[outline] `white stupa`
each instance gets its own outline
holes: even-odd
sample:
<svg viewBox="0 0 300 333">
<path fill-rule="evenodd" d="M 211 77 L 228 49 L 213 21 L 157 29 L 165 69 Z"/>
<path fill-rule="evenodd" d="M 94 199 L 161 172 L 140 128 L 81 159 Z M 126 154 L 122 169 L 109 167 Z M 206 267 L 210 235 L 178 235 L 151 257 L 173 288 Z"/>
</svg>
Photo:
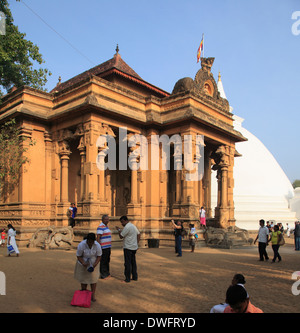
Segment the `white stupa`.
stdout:
<svg viewBox="0 0 300 333">
<path fill-rule="evenodd" d="M 293 212 L 295 212 L 297 220 L 300 220 L 300 187 L 298 187 L 294 189 L 294 196 L 290 201 L 290 207 Z"/>
<path fill-rule="evenodd" d="M 234 199 L 236 226 L 248 230 L 258 230 L 258 220 L 263 219 L 266 221 L 271 220 L 283 223 L 284 227 L 286 223 L 292 224 L 296 219 L 296 214 L 290 210 L 289 201 L 294 195 L 293 187 L 288 178 L 274 157 L 259 139 L 242 126 L 243 119 L 234 114 L 234 128 L 249 140 L 236 144 L 236 149 L 242 156 L 235 158 L 234 173 Z M 212 173 L 212 207 L 215 207 L 217 203 L 217 185 L 215 172 Z M 220 75 L 217 84 L 221 97 L 226 98 Z M 231 113 L 233 108 L 230 108 Z"/>
</svg>

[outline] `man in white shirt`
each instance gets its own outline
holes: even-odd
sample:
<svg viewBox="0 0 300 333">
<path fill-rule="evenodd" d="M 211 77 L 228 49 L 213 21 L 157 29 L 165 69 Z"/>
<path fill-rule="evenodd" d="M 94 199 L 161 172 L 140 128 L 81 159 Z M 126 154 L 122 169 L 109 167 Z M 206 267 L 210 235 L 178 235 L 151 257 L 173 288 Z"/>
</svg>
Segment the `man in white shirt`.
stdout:
<svg viewBox="0 0 300 333">
<path fill-rule="evenodd" d="M 266 261 L 270 259 L 269 258 L 266 249 L 267 244 L 268 240 L 269 232 L 268 228 L 265 226 L 265 222 L 262 218 L 259 222 L 260 226 L 257 237 L 256 238 L 254 242 L 255 245 L 257 238 L 259 243 L 258 248 L 260 259 L 260 261 L 264 261 L 264 257 Z"/>
<path fill-rule="evenodd" d="M 125 266 L 124 274 L 125 276 L 125 282 L 130 282 L 132 275 L 132 280 L 137 281 L 138 277 L 137 271 L 136 256 L 136 252 L 138 249 L 138 243 L 140 239 L 140 233 L 136 226 L 131 223 L 125 215 L 120 218 L 121 225 L 124 227 L 122 231 L 119 227 L 115 227 L 118 230 L 119 236 L 123 241 L 123 246 Z"/>
</svg>

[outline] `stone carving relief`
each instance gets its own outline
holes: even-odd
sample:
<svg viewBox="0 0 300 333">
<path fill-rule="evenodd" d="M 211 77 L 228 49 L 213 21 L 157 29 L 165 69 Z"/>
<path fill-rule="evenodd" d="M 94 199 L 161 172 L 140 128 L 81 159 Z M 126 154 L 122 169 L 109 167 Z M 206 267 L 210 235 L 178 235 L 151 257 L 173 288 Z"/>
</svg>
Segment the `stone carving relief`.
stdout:
<svg viewBox="0 0 300 333">
<path fill-rule="evenodd" d="M 234 226 L 233 227 L 223 228 L 225 229 L 220 228 L 208 227 L 205 232 L 204 237 L 207 245 L 214 247 L 223 248 L 230 248 L 238 246 L 248 246 L 253 243 L 253 239 L 249 235 L 248 231 Z"/>
<path fill-rule="evenodd" d="M 214 170 L 218 170 L 220 167 L 225 166 L 229 166 L 229 156 L 228 147 L 224 145 L 220 145 L 213 153 L 212 151 L 211 157 L 214 163 L 215 163 L 212 168 Z"/>
<path fill-rule="evenodd" d="M 70 151 L 69 143 L 65 140 L 61 141 L 59 141 L 58 144 L 58 151 L 59 155 L 67 155 L 71 154 L 71 149 Z"/>
<path fill-rule="evenodd" d="M 194 80 L 188 76 L 177 81 L 171 94 L 186 93 L 192 93 L 206 99 L 216 102 L 224 111 L 229 112 L 229 104 L 227 100 L 221 97 L 217 87 L 217 84 L 211 72 L 211 68 L 214 62 L 214 58 L 201 58 L 201 69 L 197 72 Z"/>
<path fill-rule="evenodd" d="M 74 236 L 72 227 L 48 227 L 44 228 L 39 228 L 33 235 L 26 246 L 30 248 L 35 247 L 40 247 L 44 249 L 69 249 L 71 248 Z"/>
</svg>

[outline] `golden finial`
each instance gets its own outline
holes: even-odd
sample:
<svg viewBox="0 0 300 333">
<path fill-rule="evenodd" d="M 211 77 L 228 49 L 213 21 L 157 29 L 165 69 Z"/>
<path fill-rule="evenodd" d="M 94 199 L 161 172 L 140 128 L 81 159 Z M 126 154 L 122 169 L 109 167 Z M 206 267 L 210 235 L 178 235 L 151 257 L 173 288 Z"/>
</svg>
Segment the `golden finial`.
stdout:
<svg viewBox="0 0 300 333">
<path fill-rule="evenodd" d="M 61 84 L 61 76 L 59 76 L 57 86 Z"/>
</svg>

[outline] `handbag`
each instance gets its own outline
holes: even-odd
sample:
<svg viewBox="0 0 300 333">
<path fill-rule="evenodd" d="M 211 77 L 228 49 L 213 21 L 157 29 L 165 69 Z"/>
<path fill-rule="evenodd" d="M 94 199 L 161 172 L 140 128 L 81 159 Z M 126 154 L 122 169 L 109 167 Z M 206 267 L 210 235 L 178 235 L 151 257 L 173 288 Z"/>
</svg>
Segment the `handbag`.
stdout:
<svg viewBox="0 0 300 333">
<path fill-rule="evenodd" d="M 15 251 L 12 245 L 8 245 L 7 247 L 9 254 L 15 253 Z"/>
<path fill-rule="evenodd" d="M 91 300 L 92 292 L 88 290 L 76 290 L 74 293 L 71 303 L 72 306 L 76 306 L 89 308 L 91 304 Z"/>
<path fill-rule="evenodd" d="M 278 241 L 278 245 L 282 246 L 286 243 L 285 242 L 283 235 L 282 236 L 279 242 Z"/>
</svg>

